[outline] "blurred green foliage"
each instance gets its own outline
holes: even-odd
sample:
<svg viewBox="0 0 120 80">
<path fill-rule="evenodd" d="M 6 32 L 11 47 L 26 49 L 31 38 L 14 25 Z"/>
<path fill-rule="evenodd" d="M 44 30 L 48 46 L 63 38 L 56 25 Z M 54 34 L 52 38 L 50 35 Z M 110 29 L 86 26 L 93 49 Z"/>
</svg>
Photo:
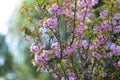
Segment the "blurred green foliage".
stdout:
<svg viewBox="0 0 120 80">
<path fill-rule="evenodd" d="M 11 55 L 8 49 L 8 47 L 5 41 L 5 36 L 1 35 L 0 36 L 0 77 L 5 77 L 3 78 L 8 79 L 7 76 L 8 73 L 11 72 L 13 73 L 14 72 L 13 67 L 13 60 Z"/>
<path fill-rule="evenodd" d="M 16 8 L 16 9 L 13 14 L 10 20 L 9 19 L 9 24 L 10 28 L 9 29 L 9 33 L 6 35 L 13 40 L 12 41 L 16 42 L 17 44 L 18 45 L 13 47 L 17 47 L 19 53 L 23 55 L 24 55 L 22 59 L 21 57 L 22 60 L 24 58 L 24 60 L 25 61 L 16 63 L 14 62 L 13 64 L 9 63 L 9 64 L 13 65 L 13 68 L 16 75 L 16 79 L 14 80 L 50 80 L 49 77 L 48 73 L 45 73 L 37 72 L 37 68 L 32 65 L 31 58 L 32 58 L 29 53 L 31 53 L 27 51 L 29 51 L 29 48 L 27 44 L 25 44 L 25 42 L 23 40 L 23 34 L 19 31 L 23 28 L 26 28 L 27 29 L 28 26 L 34 26 L 38 25 L 37 23 L 39 20 L 39 16 L 40 16 L 42 12 L 40 13 L 39 13 L 35 10 L 35 6 L 39 4 L 37 3 L 41 1 L 39 0 L 24 0 L 21 4 L 21 6 Z M 24 14 L 21 18 L 20 14 L 21 16 L 23 12 L 25 15 Z M 29 30 L 26 30 L 26 32 L 29 33 Z M 37 30 L 39 28 L 38 26 Z M 32 18 L 32 22 L 31 20 Z"/>
</svg>

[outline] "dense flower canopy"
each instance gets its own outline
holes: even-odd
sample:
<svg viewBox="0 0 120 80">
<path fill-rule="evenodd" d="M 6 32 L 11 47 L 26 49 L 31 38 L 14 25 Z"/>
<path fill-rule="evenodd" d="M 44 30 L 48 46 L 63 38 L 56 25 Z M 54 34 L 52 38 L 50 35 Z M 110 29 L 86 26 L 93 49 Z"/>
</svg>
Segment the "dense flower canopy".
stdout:
<svg viewBox="0 0 120 80">
<path fill-rule="evenodd" d="M 119 38 L 120 32 L 120 0 L 112 0 L 108 1 L 104 0 L 62 0 L 56 0 L 52 3 L 49 2 L 54 0 L 50 0 L 45 3 L 48 7 L 45 9 L 43 9 L 45 14 L 41 16 L 39 28 L 39 30 L 34 28 L 37 36 L 33 36 L 32 34 L 27 36 L 31 37 L 31 41 L 32 43 L 30 49 L 34 54 L 33 64 L 39 68 L 37 69 L 47 72 L 49 72 L 51 77 L 56 80 L 90 80 L 97 79 L 95 80 L 102 79 L 120 79 L 120 73 L 117 71 L 120 67 L 119 65 L 120 61 L 120 36 Z M 41 7 L 37 5 L 35 8 L 38 12 L 42 11 Z M 115 73 L 118 73 L 118 75 L 115 75 Z M 31 33 L 35 33 L 33 32 L 31 31 Z"/>
</svg>

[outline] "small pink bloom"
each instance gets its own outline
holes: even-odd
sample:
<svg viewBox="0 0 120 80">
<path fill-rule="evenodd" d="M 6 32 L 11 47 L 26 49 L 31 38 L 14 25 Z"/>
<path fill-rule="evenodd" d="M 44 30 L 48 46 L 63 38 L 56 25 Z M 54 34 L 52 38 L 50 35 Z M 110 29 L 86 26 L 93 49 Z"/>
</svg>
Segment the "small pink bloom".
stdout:
<svg viewBox="0 0 120 80">
<path fill-rule="evenodd" d="M 114 19 L 119 20 L 120 20 L 120 13 L 116 13 L 114 16 Z"/>
<path fill-rule="evenodd" d="M 111 26 L 109 25 L 107 21 L 105 21 L 101 23 L 101 25 L 104 31 L 105 30 L 111 30 Z"/>
<path fill-rule="evenodd" d="M 96 26 L 93 28 L 94 32 L 95 33 L 101 33 L 103 31 L 98 27 Z"/>
<path fill-rule="evenodd" d="M 83 40 L 82 42 L 82 46 L 86 49 L 88 48 L 89 44 L 87 40 Z"/>
<path fill-rule="evenodd" d="M 39 47 L 34 44 L 36 43 L 32 43 L 30 47 L 30 51 L 34 53 L 38 52 L 39 51 Z"/>
<path fill-rule="evenodd" d="M 118 62 L 118 66 L 120 69 L 120 59 Z"/>
<path fill-rule="evenodd" d="M 77 12 L 77 19 L 81 21 L 83 21 L 84 16 L 79 12 Z"/>
<path fill-rule="evenodd" d="M 64 54 L 69 55 L 71 55 L 73 51 L 74 50 L 70 47 L 66 47 L 68 48 L 64 51 Z"/>
<path fill-rule="evenodd" d="M 93 51 L 92 56 L 98 59 L 101 59 L 102 57 L 99 53 L 95 52 L 94 53 Z"/>
<path fill-rule="evenodd" d="M 62 77 L 61 80 L 65 80 L 65 77 Z"/>
<path fill-rule="evenodd" d="M 48 72 L 46 68 L 42 67 L 40 71 L 43 72 Z"/>
<path fill-rule="evenodd" d="M 99 65 L 98 68 L 102 68 L 102 65 Z"/>
<path fill-rule="evenodd" d="M 69 74 L 68 72 L 69 80 L 75 80 L 75 73 L 71 72 Z"/>
<path fill-rule="evenodd" d="M 107 75 L 107 73 L 106 72 L 102 72 L 102 77 L 106 77 Z"/>
<path fill-rule="evenodd" d="M 77 48 L 81 46 L 80 45 L 78 41 L 77 42 L 73 42 L 72 46 L 71 44 L 72 48 Z M 74 50 L 78 51 L 76 49 Z"/>
<path fill-rule="evenodd" d="M 108 11 L 106 10 L 102 10 L 104 11 L 100 12 L 100 16 L 103 17 L 107 16 L 108 15 Z"/>
<path fill-rule="evenodd" d="M 116 56 L 120 56 L 120 46 L 118 46 L 113 43 L 110 48 L 110 50 L 114 51 L 113 52 L 113 55 Z"/>
<path fill-rule="evenodd" d="M 59 49 L 60 48 L 60 44 L 57 42 L 55 43 L 53 43 L 51 47 L 54 51 L 54 49 Z"/>
<path fill-rule="evenodd" d="M 73 77 L 69 77 L 69 80 L 75 80 L 75 78 Z"/>
<path fill-rule="evenodd" d="M 90 7 L 94 6 L 94 5 L 98 4 L 99 0 L 86 0 L 86 2 L 89 6 Z"/>
<path fill-rule="evenodd" d="M 118 68 L 118 64 L 116 63 L 115 63 L 112 65 L 116 68 Z"/>
<path fill-rule="evenodd" d="M 77 35 L 81 36 L 83 32 L 83 26 L 79 25 L 79 26 L 75 28 L 75 34 L 79 34 Z"/>
<path fill-rule="evenodd" d="M 72 0 L 66 0 L 64 1 L 70 2 Z"/>
<path fill-rule="evenodd" d="M 114 28 L 113 32 L 116 33 L 120 33 L 120 26 L 119 25 L 115 27 Z"/>
<path fill-rule="evenodd" d="M 108 53 L 103 56 L 105 58 L 109 58 L 110 57 L 110 53 Z"/>
<path fill-rule="evenodd" d="M 118 62 L 118 65 L 120 65 L 120 59 Z"/>
<path fill-rule="evenodd" d="M 113 50 L 113 55 L 118 56 L 120 56 L 120 46 L 116 46 Z"/>
<path fill-rule="evenodd" d="M 86 5 L 85 1 L 84 0 L 80 1 L 82 0 L 78 0 L 77 5 L 80 7 L 85 7 Z"/>
<path fill-rule="evenodd" d="M 43 25 L 44 28 L 48 28 L 48 25 L 46 20 L 45 22 L 44 20 Z"/>
<path fill-rule="evenodd" d="M 114 43 L 110 46 L 110 50 L 114 50 L 115 48 L 115 44 Z"/>
<path fill-rule="evenodd" d="M 53 4 L 48 10 L 49 13 L 53 14 L 57 13 L 58 7 L 58 5 L 57 4 Z"/>
<path fill-rule="evenodd" d="M 87 26 L 86 26 L 82 23 L 80 23 L 80 29 L 83 30 L 87 28 Z"/>
<path fill-rule="evenodd" d="M 112 23 L 114 26 L 117 25 L 117 20 L 113 19 L 112 22 Z"/>
<path fill-rule="evenodd" d="M 51 28 L 57 28 L 58 24 L 58 22 L 57 18 L 49 18 L 47 21 L 48 27 Z"/>
<path fill-rule="evenodd" d="M 93 18 L 94 17 L 93 13 L 89 13 L 88 16 L 89 18 Z"/>
<path fill-rule="evenodd" d="M 106 40 L 106 36 L 102 35 L 99 35 L 98 38 L 98 43 L 100 44 L 104 44 Z"/>
<path fill-rule="evenodd" d="M 58 9 L 57 14 L 60 15 L 67 13 L 65 12 L 65 8 L 64 7 L 60 7 L 62 8 Z"/>
<path fill-rule="evenodd" d="M 67 26 L 68 28 L 72 28 L 74 26 L 72 24 L 68 24 Z"/>
<path fill-rule="evenodd" d="M 40 12 L 40 7 L 39 6 L 35 6 L 36 11 Z"/>
<path fill-rule="evenodd" d="M 56 49 L 55 52 L 55 56 L 58 58 L 62 57 L 61 56 L 60 49 Z"/>
<path fill-rule="evenodd" d="M 118 0 L 118 4 L 120 4 L 120 0 Z"/>
<path fill-rule="evenodd" d="M 59 80 L 58 76 L 55 74 L 52 75 L 52 76 L 55 80 Z"/>
<path fill-rule="evenodd" d="M 73 4 L 68 4 L 69 9 L 73 10 L 74 8 L 75 10 L 75 5 Z"/>
</svg>

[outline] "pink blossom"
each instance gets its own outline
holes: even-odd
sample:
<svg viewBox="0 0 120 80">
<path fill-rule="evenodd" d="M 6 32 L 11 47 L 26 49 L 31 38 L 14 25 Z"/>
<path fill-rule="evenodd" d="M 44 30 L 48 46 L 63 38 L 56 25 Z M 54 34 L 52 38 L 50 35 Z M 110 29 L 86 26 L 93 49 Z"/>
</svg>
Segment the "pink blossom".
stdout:
<svg viewBox="0 0 120 80">
<path fill-rule="evenodd" d="M 120 46 L 118 46 L 113 43 L 110 47 L 110 51 L 111 49 L 113 51 L 113 55 L 118 56 L 120 56 Z"/>
<path fill-rule="evenodd" d="M 92 0 L 92 4 L 93 6 L 97 4 L 98 4 L 99 0 Z"/>
<path fill-rule="evenodd" d="M 115 63 L 112 65 L 116 68 L 118 68 L 118 64 L 116 63 Z"/>
<path fill-rule="evenodd" d="M 93 13 L 89 13 L 88 16 L 89 18 L 93 18 L 94 16 L 94 14 Z"/>
<path fill-rule="evenodd" d="M 72 28 L 74 26 L 72 24 L 68 24 L 67 26 L 68 28 Z"/>
<path fill-rule="evenodd" d="M 57 14 L 60 15 L 67 13 L 66 12 L 64 7 L 60 7 L 62 8 L 58 9 Z"/>
<path fill-rule="evenodd" d="M 74 47 L 77 52 L 76 48 L 80 47 L 80 45 L 78 41 L 76 42 L 72 42 L 74 43 L 71 45 L 73 49 Z"/>
<path fill-rule="evenodd" d="M 70 2 L 72 0 L 66 0 L 64 1 Z"/>
<path fill-rule="evenodd" d="M 114 50 L 116 46 L 114 43 L 110 46 L 110 50 Z"/>
<path fill-rule="evenodd" d="M 103 35 L 99 35 L 98 38 L 98 43 L 101 44 L 105 44 L 106 38 L 107 37 Z"/>
<path fill-rule="evenodd" d="M 46 47 L 45 44 L 41 43 L 39 45 L 41 49 L 44 49 Z"/>
<path fill-rule="evenodd" d="M 120 56 L 120 46 L 116 46 L 113 50 L 113 55 L 118 56 Z"/>
<path fill-rule="evenodd" d="M 33 63 L 34 66 L 39 66 L 40 62 L 40 56 L 36 54 L 34 55 L 35 59 L 34 57 L 35 61 Z"/>
<path fill-rule="evenodd" d="M 73 77 L 69 77 L 69 80 L 75 80 L 75 78 Z"/>
<path fill-rule="evenodd" d="M 40 62 L 39 64 L 39 61 L 34 61 L 33 63 L 32 61 L 33 66 L 39 66 Z"/>
<path fill-rule="evenodd" d="M 98 48 L 99 44 L 97 42 L 93 42 L 93 45 L 89 46 L 91 47 L 89 48 L 93 50 Z"/>
<path fill-rule="evenodd" d="M 107 16 L 108 15 L 108 11 L 106 10 L 102 10 L 104 11 L 100 12 L 100 16 L 103 17 Z"/>
<path fill-rule="evenodd" d="M 56 49 L 55 52 L 55 56 L 58 58 L 62 57 L 61 56 L 60 49 Z"/>
<path fill-rule="evenodd" d="M 57 4 L 53 4 L 48 10 L 49 13 L 53 14 L 57 13 L 58 7 L 58 5 Z"/>
<path fill-rule="evenodd" d="M 85 14 L 90 10 L 86 8 L 84 8 L 80 11 L 82 12 L 77 12 L 77 19 L 83 21 Z"/>
<path fill-rule="evenodd" d="M 75 80 L 75 73 L 71 72 L 69 74 L 68 72 L 69 80 Z"/>
<path fill-rule="evenodd" d="M 86 2 L 89 6 L 90 7 L 94 6 L 94 5 L 98 4 L 98 1 L 100 0 L 86 0 Z"/>
<path fill-rule="evenodd" d="M 105 21 L 101 23 L 101 25 L 104 31 L 105 30 L 111 30 L 111 26 L 109 25 L 107 21 Z"/>
<path fill-rule="evenodd" d="M 114 16 L 114 19 L 119 20 L 120 20 L 120 13 L 116 13 Z"/>
<path fill-rule="evenodd" d="M 43 72 L 48 72 L 46 68 L 44 67 L 42 67 L 40 71 Z"/>
<path fill-rule="evenodd" d="M 75 5 L 73 4 L 68 4 L 69 9 L 73 10 L 74 8 L 75 10 Z"/>
<path fill-rule="evenodd" d="M 58 26 L 58 22 L 57 18 L 49 18 L 47 21 L 48 27 L 53 29 L 57 27 Z"/>
<path fill-rule="evenodd" d="M 101 59 L 102 57 L 99 53 L 95 52 L 94 53 L 93 51 L 92 56 L 98 59 Z"/>
<path fill-rule="evenodd" d="M 114 28 L 113 32 L 116 33 L 120 33 L 120 26 L 119 25 L 115 27 Z"/>
<path fill-rule="evenodd" d="M 34 44 L 36 43 L 32 43 L 30 47 L 30 51 L 34 53 L 38 52 L 39 51 L 39 47 Z"/>
<path fill-rule="evenodd" d="M 59 80 L 58 76 L 55 74 L 52 75 L 52 76 L 55 80 Z"/>
<path fill-rule="evenodd" d="M 118 65 L 120 65 L 120 59 L 118 62 Z"/>
<path fill-rule="evenodd" d="M 82 42 L 82 46 L 86 49 L 88 48 L 89 44 L 87 40 L 83 40 Z"/>
<path fill-rule="evenodd" d="M 79 26 L 75 28 L 75 33 L 79 35 L 80 36 L 81 36 L 83 32 L 83 28 L 82 30 L 83 26 L 80 26 L 79 24 Z"/>
<path fill-rule="evenodd" d="M 50 56 L 47 55 L 52 51 L 48 50 L 43 50 L 41 55 L 44 59 L 46 61 L 50 60 Z"/>
<path fill-rule="evenodd" d="M 103 56 L 105 58 L 109 58 L 110 57 L 110 53 L 108 53 Z"/>
<path fill-rule="evenodd" d="M 39 6 L 35 6 L 36 11 L 40 12 L 40 7 Z"/>
<path fill-rule="evenodd" d="M 45 22 L 44 20 L 43 25 L 44 28 L 48 28 L 48 25 L 46 20 Z"/>
<path fill-rule="evenodd" d="M 47 63 L 47 61 L 49 61 L 51 57 L 47 55 L 50 53 L 48 52 L 52 52 L 50 50 L 46 51 L 48 50 L 43 50 L 43 51 L 40 55 L 36 54 L 34 55 L 35 59 L 34 57 L 35 61 L 32 63 L 36 66 L 40 65 L 38 64 L 46 65 Z"/>
<path fill-rule="evenodd" d="M 114 26 L 117 25 L 117 20 L 113 19 L 112 22 L 112 23 Z"/>
<path fill-rule="evenodd" d="M 71 55 L 73 51 L 74 50 L 70 47 L 66 47 L 68 48 L 64 51 L 64 54 L 69 55 Z"/>
<path fill-rule="evenodd" d="M 80 26 L 81 30 L 85 30 L 87 27 L 85 24 L 81 23 L 80 22 Z"/>
<path fill-rule="evenodd" d="M 77 12 L 77 19 L 81 21 L 83 21 L 83 17 L 85 17 L 80 13 L 82 12 Z"/>
<path fill-rule="evenodd" d="M 57 42 L 55 43 L 53 43 L 51 47 L 54 51 L 54 49 L 59 49 L 60 48 L 60 44 Z"/>
<path fill-rule="evenodd" d="M 69 11 L 66 13 L 69 18 L 73 18 L 74 14 L 75 13 Z"/>
<path fill-rule="evenodd" d="M 93 28 L 94 32 L 95 33 L 101 33 L 103 31 L 97 26 L 96 26 Z"/>
<path fill-rule="evenodd" d="M 119 5 L 120 4 L 120 0 L 118 0 Z"/>
<path fill-rule="evenodd" d="M 65 77 L 62 77 L 61 80 L 65 80 Z"/>
<path fill-rule="evenodd" d="M 118 62 L 118 66 L 120 69 L 120 59 Z"/>
<path fill-rule="evenodd" d="M 102 77 L 106 77 L 107 75 L 107 73 L 106 72 L 102 72 Z"/>
<path fill-rule="evenodd" d="M 80 7 L 85 7 L 86 5 L 85 1 L 84 0 L 80 1 L 82 0 L 78 0 L 77 5 Z"/>
</svg>

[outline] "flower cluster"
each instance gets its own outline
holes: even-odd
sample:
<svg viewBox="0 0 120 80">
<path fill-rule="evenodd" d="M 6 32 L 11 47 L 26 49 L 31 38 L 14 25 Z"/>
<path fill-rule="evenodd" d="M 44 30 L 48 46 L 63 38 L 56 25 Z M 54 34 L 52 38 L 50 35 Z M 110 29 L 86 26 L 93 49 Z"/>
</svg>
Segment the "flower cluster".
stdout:
<svg viewBox="0 0 120 80">
<path fill-rule="evenodd" d="M 111 1 L 102 0 L 103 3 L 100 2 L 100 0 L 67 0 L 57 1 L 53 4 L 52 5 L 49 1 L 53 1 L 51 0 L 50 0 L 46 3 L 51 7 L 48 7 L 45 11 L 48 16 L 44 16 L 41 20 L 40 29 L 44 29 L 38 34 L 44 36 L 40 39 L 38 37 L 33 37 L 34 41 L 31 45 L 30 47 L 30 51 L 34 53 L 33 65 L 37 66 L 40 70 L 41 71 L 49 72 L 52 79 L 59 80 L 86 80 L 111 79 L 115 80 L 119 78 L 120 74 L 119 76 L 114 75 L 120 67 L 120 41 L 119 43 L 120 37 L 119 38 L 120 32 L 120 7 L 119 9 L 120 0 L 114 0 L 116 1 L 110 0 Z M 35 8 L 39 13 L 39 8 L 35 6 Z M 101 4 L 101 6 L 95 6 L 98 5 Z M 46 37 L 46 40 L 43 38 L 44 37 Z M 110 69 L 114 69 L 112 70 L 110 72 Z"/>
</svg>

